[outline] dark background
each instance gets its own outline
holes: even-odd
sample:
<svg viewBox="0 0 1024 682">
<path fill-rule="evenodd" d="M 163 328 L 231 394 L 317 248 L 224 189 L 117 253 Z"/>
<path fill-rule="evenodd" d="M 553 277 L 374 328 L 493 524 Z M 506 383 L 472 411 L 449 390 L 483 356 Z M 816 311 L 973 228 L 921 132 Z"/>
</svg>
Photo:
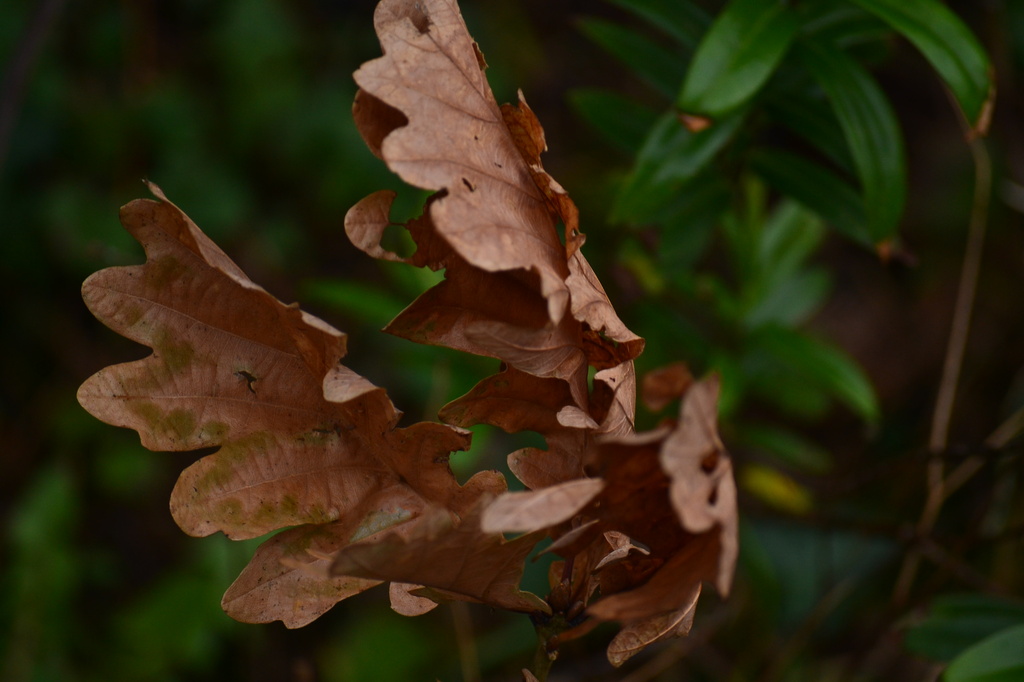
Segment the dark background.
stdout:
<svg viewBox="0 0 1024 682">
<path fill-rule="evenodd" d="M 400 184 L 362 144 L 351 120 L 352 70 L 380 53 L 372 27 L 373 1 L 80 2 L 4 0 L 0 11 L 0 284 L 4 341 L 0 363 L 0 680 L 458 680 L 473 648 L 485 679 L 512 679 L 531 659 L 533 630 L 525 617 L 460 605 L 411 620 L 392 613 L 380 589 L 345 602 L 302 631 L 234 623 L 219 610 L 220 595 L 252 554 L 256 544 L 185 537 L 167 513 L 168 493 L 189 455 L 145 452 L 134 433 L 101 424 L 78 407 L 74 391 L 91 372 L 147 354 L 93 321 L 78 295 L 82 279 L 102 267 L 141 261 L 142 251 L 117 224 L 117 207 L 146 193 L 140 179 L 152 179 L 257 282 L 285 301 L 296 300 L 350 335 L 348 365 L 388 389 L 399 408 L 424 419 L 493 370 L 493 363 L 410 345 L 375 332 L 430 282 L 428 275 L 374 262 L 348 244 L 341 226 L 346 209 L 371 191 Z M 631 679 L 655 679 L 662 661 L 670 679 L 723 679 L 736 670 L 758 670 L 773 679 L 849 679 L 870 665 L 897 679 L 932 679 L 931 665 L 901 650 L 901 627 L 938 592 L 962 589 L 1021 592 L 1021 537 L 983 547 L 953 543 L 969 560 L 968 571 L 930 564 L 915 600 L 897 609 L 889 602 L 897 568 L 923 500 L 925 449 L 963 252 L 973 184 L 970 153 L 942 85 L 911 46 L 894 40 L 889 57 L 875 71 L 896 109 L 906 137 L 911 193 L 901 233 L 908 258 L 889 263 L 838 237 L 830 237 L 816 258 L 832 274 L 833 293 L 809 326 L 847 350 L 862 366 L 878 392 L 883 418 L 873 430 L 839 407 L 804 427 L 836 463 L 820 476 L 794 477 L 818 502 L 804 514 L 783 512 L 746 490 L 740 507 L 760 539 L 745 556 L 731 601 L 705 596 L 692 640 L 696 650 L 659 647 L 627 668 L 649 665 Z M 650 318 L 634 274 L 618 261 L 623 235 L 606 221 L 611 191 L 630 165 L 629 156 L 602 142 L 566 102 L 572 88 L 604 85 L 649 102 L 651 94 L 579 32 L 576 19 L 596 15 L 628 22 L 627 14 L 597 2 L 464 1 L 464 17 L 490 63 L 489 76 L 499 102 L 511 101 L 520 87 L 547 130 L 545 165 L 580 204 L 587 254 L 624 319 L 667 356 L 673 316 Z M 1000 88 L 990 145 L 996 171 L 989 231 L 969 345 L 950 440 L 968 453 L 1024 401 L 1024 234 L 1024 111 L 1020 100 L 1024 14 L 1009 0 L 952 4 L 993 56 Z M 953 537 L 976 526 L 994 496 L 1007 494 L 1018 525 L 1024 517 L 1016 465 L 983 470 L 948 507 L 939 530 Z M 611 626 L 565 648 L 552 679 L 620 679 L 602 657 Z M 475 458 L 458 465 L 460 474 L 499 462 L 518 442 L 481 429 Z M 829 512 L 847 503 L 885 508 L 878 521 L 836 531 Z M 853 584 L 840 578 L 854 564 L 861 567 Z M 424 197 L 406 188 L 407 211 Z M 738 471 L 752 455 L 735 450 Z M 526 584 L 544 590 L 534 570 Z"/>
</svg>

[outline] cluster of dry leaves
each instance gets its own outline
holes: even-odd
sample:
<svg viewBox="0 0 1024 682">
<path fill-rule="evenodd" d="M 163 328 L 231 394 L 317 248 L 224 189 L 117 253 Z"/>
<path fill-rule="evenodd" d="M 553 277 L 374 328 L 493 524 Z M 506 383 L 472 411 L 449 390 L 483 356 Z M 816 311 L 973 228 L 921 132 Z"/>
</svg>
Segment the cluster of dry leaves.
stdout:
<svg viewBox="0 0 1024 682">
<path fill-rule="evenodd" d="M 693 382 L 681 364 L 654 374 L 644 384 L 645 398 L 662 406 L 682 395 L 679 417 L 649 433 L 634 430 L 636 388 L 633 361 L 644 345 L 619 319 L 582 253 L 576 206 L 539 162 L 546 145 L 540 124 L 525 102 L 498 107 L 484 76 L 485 63 L 453 0 L 382 0 L 374 20 L 384 55 L 357 70 L 356 122 L 369 147 L 408 184 L 433 191 L 422 215 L 405 225 L 418 248 L 406 259 L 380 245 L 393 195 L 377 192 L 350 209 L 344 224 L 352 243 L 372 256 L 445 271 L 445 279 L 420 297 L 385 328 L 393 335 L 500 359 L 502 370 L 442 409 L 439 422 L 397 428 L 400 414 L 384 391 L 339 363 L 346 351 L 345 334 L 259 288 L 154 185 L 157 200 L 135 200 L 122 209 L 121 222 L 147 250 L 145 265 L 103 270 L 88 279 L 82 291 L 91 311 L 110 328 L 154 350 L 146 359 L 103 369 L 81 387 L 78 399 L 98 419 L 137 430 L 145 447 L 162 452 L 217 447 L 182 473 L 170 498 L 173 517 L 188 534 L 251 538 L 284 529 L 267 539 L 223 598 L 224 609 L 238 620 L 303 626 L 351 595 L 389 581 L 392 606 L 403 615 L 423 614 L 444 600 L 465 600 L 532 614 L 536 622 L 558 622 L 551 648 L 605 620 L 622 622 L 607 655 L 617 665 L 652 642 L 688 632 L 703 580 L 727 592 L 737 552 L 735 494 L 730 462 L 715 431 L 717 382 Z M 469 425 L 482 424 L 543 434 L 548 448 L 513 451 L 507 461 L 527 491 L 509 493 L 501 473 L 483 470 L 461 486 L 448 468 L 449 455 L 470 446 Z M 518 588 L 526 558 L 544 538 L 561 558 L 550 570 L 551 592 L 543 599 Z"/>
</svg>

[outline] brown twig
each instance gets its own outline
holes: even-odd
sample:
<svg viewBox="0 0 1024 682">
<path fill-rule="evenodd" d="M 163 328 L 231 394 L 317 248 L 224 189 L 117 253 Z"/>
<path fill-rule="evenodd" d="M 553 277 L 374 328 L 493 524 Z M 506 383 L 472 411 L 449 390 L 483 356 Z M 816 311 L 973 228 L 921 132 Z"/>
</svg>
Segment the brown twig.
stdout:
<svg viewBox="0 0 1024 682">
<path fill-rule="evenodd" d="M 772 682 L 784 678 L 788 664 L 807 648 L 808 643 L 812 636 L 819 630 L 822 623 L 851 593 L 857 582 L 850 576 L 837 583 L 824 594 L 791 637 L 778 649 L 769 666 L 760 678 L 761 682 Z"/>
<path fill-rule="evenodd" d="M 975 169 L 975 187 L 967 241 L 951 328 L 929 440 L 929 451 L 937 454 L 946 448 L 950 422 L 961 372 L 976 294 L 986 230 L 992 179 L 991 161 L 983 140 L 976 138 L 969 142 Z M 942 458 L 934 457 L 928 462 L 926 475 L 927 497 L 916 527 L 918 537 L 926 537 L 935 525 L 943 505 L 950 494 Z M 908 553 L 902 565 L 893 595 L 894 602 L 901 604 L 906 602 L 921 562 L 920 550 L 915 548 Z M 961 468 L 968 465 L 969 460 L 961 464 Z"/>
</svg>

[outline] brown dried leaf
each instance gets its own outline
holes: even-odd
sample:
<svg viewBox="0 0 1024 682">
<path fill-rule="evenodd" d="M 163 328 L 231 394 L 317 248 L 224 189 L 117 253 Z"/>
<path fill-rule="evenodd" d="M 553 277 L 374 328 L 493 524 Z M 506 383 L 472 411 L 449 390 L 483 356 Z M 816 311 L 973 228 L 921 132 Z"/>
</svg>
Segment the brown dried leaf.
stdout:
<svg viewBox="0 0 1024 682">
<path fill-rule="evenodd" d="M 661 410 L 674 400 L 682 396 L 693 382 L 693 377 L 687 365 L 681 362 L 677 362 L 649 372 L 643 377 L 642 388 L 642 399 L 647 408 L 653 412 L 657 412 Z"/>
<path fill-rule="evenodd" d="M 399 614 L 412 617 L 422 615 L 432 610 L 438 606 L 437 602 L 414 593 L 424 587 L 416 584 L 392 582 L 389 587 L 389 592 L 391 608 Z M 340 578 L 332 578 L 336 580 Z"/>
<path fill-rule="evenodd" d="M 383 391 L 337 363 L 345 351 L 344 335 L 294 306 L 286 306 L 252 283 L 189 219 L 154 188 L 161 201 L 136 200 L 122 210 L 122 223 L 147 249 L 146 265 L 104 270 L 88 278 L 82 294 L 95 315 L 118 332 L 155 349 L 147 359 L 103 369 L 81 387 L 78 398 L 85 408 L 104 421 L 138 430 L 145 446 L 155 450 L 186 450 L 219 445 L 219 450 L 185 470 L 172 494 L 171 509 L 181 528 L 194 535 L 208 535 L 220 529 L 233 538 L 254 537 L 283 526 L 334 521 L 370 495 L 409 474 L 417 492 L 435 503 L 462 505 L 456 498 L 475 498 L 479 491 L 459 489 L 448 468 L 446 453 L 468 447 L 469 433 L 426 423 L 406 429 L 394 429 L 399 415 Z"/>
<path fill-rule="evenodd" d="M 548 486 L 583 477 L 582 457 L 586 442 L 590 437 L 586 431 L 566 424 L 558 417 L 575 403 L 566 382 L 536 377 L 509 367 L 498 374 L 484 379 L 467 394 L 442 408 L 440 418 L 448 423 L 465 427 L 483 423 L 499 427 L 508 432 L 534 431 L 544 436 L 549 450 L 528 448 L 511 453 L 508 459 L 511 470 L 530 489 L 537 490 Z"/>
<path fill-rule="evenodd" d="M 585 325 L 586 354 L 590 364 L 598 369 L 611 369 L 635 358 L 643 351 L 644 341 L 628 329 L 617 316 L 602 285 L 581 252 L 577 252 L 569 260 L 570 275 L 566 282 L 571 294 L 571 309 L 573 317 Z"/>
<path fill-rule="evenodd" d="M 607 648 L 607 656 L 612 665 L 617 667 L 650 645 L 663 640 L 687 635 L 691 630 L 699 597 L 701 592 L 701 584 L 697 583 L 692 588 L 684 603 L 678 610 L 664 614 L 626 623 Z"/>
<path fill-rule="evenodd" d="M 685 607 L 691 597 L 694 587 L 704 580 L 713 580 L 717 574 L 718 556 L 720 551 L 718 533 L 706 533 L 695 537 L 687 543 L 656 571 L 647 582 L 634 589 L 620 592 L 602 598 L 588 608 L 589 615 L 602 620 L 634 621 L 674 612 Z"/>
<path fill-rule="evenodd" d="M 568 382 L 576 407 L 587 410 L 587 364 L 600 369 L 620 365 L 640 353 L 643 341 L 624 328 L 578 248 L 582 243 L 576 207 L 563 188 L 544 171 L 539 159 L 546 146 L 541 125 L 520 94 L 519 105 L 498 107 L 483 74 L 484 62 L 453 1 L 383 0 L 374 19 L 385 55 L 362 66 L 355 77 L 361 88 L 355 106 L 356 120 L 367 142 L 409 184 L 436 191 L 423 215 L 407 225 L 418 247 L 415 256 L 404 259 L 380 247 L 380 237 L 389 224 L 389 195 L 373 194 L 351 210 L 345 223 L 352 242 L 371 256 L 445 269 L 445 281 L 419 298 L 386 328 L 389 332 L 409 339 L 498 358 L 523 372 Z M 566 226 L 566 247 L 560 244 L 554 227 L 560 219 Z"/>
<path fill-rule="evenodd" d="M 334 558 L 329 574 L 402 582 L 413 582 L 423 585 L 451 598 L 479 602 L 515 611 L 532 612 L 550 612 L 548 605 L 535 595 L 519 590 L 518 585 L 521 578 L 525 559 L 539 538 L 528 535 L 507 542 L 499 535 L 484 533 L 480 527 L 481 506 L 479 505 L 459 521 L 454 520 L 449 511 L 435 509 L 422 516 L 408 538 L 393 532 L 372 543 L 355 543 L 341 550 Z"/>
<path fill-rule="evenodd" d="M 409 121 L 403 126 L 398 116 L 391 116 L 395 127 L 388 132 L 381 129 L 378 103 L 373 103 L 373 115 L 356 114 L 357 123 L 372 149 L 379 144 L 380 154 L 391 169 L 412 186 L 447 193 L 431 205 L 431 216 L 438 232 L 471 266 L 490 272 L 518 269 L 535 271 L 551 318 L 557 325 L 568 306 L 566 253 L 555 232 L 556 217 L 550 210 L 547 197 L 533 179 L 533 173 L 508 128 L 485 77 L 480 53 L 468 32 L 457 5 L 449 0 L 383 0 L 378 6 L 373 19 L 384 55 L 363 65 L 353 76 L 362 91 L 356 107 L 367 107 L 367 96 L 397 111 Z"/>
<path fill-rule="evenodd" d="M 716 377 L 695 383 L 684 396 L 679 425 L 666 440 L 660 455 L 661 464 L 671 479 L 670 498 L 682 524 L 689 532 L 700 533 L 708 531 L 717 526 L 720 530 L 721 555 L 718 573 L 715 580 L 717 589 L 724 595 L 728 594 L 738 551 L 737 526 L 736 491 L 731 462 L 718 435 L 716 423 L 719 382 Z"/>
<path fill-rule="evenodd" d="M 370 541 L 388 531 L 408 535 L 425 507 L 423 499 L 404 486 L 397 486 L 382 491 L 364 503 L 362 510 L 334 523 L 319 525 L 305 525 L 283 531 L 262 544 L 249 564 L 227 591 L 222 602 L 225 611 L 236 620 L 261 623 L 282 620 L 286 626 L 292 628 L 304 626 L 321 615 L 339 601 L 377 585 L 381 581 L 344 577 L 329 577 L 327 573 L 332 555 L 352 542 Z"/>
<path fill-rule="evenodd" d="M 500 496 L 486 508 L 482 516 L 481 529 L 486 533 L 503 533 L 522 532 L 527 533 L 557 525 L 572 518 L 602 490 L 605 484 L 602 480 L 584 478 L 569 481 L 535 491 L 506 493 Z"/>
<path fill-rule="evenodd" d="M 650 550 L 646 547 L 641 545 L 635 544 L 631 538 L 625 534 L 617 531 L 608 531 L 603 534 L 605 539 L 613 549 L 595 565 L 593 570 L 596 571 L 607 565 L 620 561 L 628 557 L 632 551 L 636 551 L 644 555 L 650 555 Z"/>
<path fill-rule="evenodd" d="M 138 430 L 145 446 L 155 450 L 218 449 L 184 470 L 172 494 L 171 511 L 179 525 L 192 535 L 207 535 L 219 530 L 233 538 L 252 538 L 286 526 L 358 522 L 373 511 L 364 506 L 373 499 L 378 513 L 414 498 L 420 510 L 428 503 L 461 512 L 470 508 L 482 492 L 499 493 L 506 489 L 500 473 L 482 472 L 460 487 L 448 467 L 449 452 L 468 448 L 470 433 L 441 424 L 416 424 L 408 428 L 394 428 L 400 415 L 382 390 L 338 363 L 345 351 L 345 336 L 320 320 L 278 300 L 252 282 L 155 185 L 150 187 L 161 201 L 137 200 L 122 208 L 122 222 L 147 250 L 145 265 L 107 269 L 88 278 L 82 293 L 93 314 L 114 330 L 154 349 L 149 358 L 100 370 L 79 389 L 81 405 L 104 421 Z M 301 531 L 292 531 L 270 541 L 226 598 L 227 608 L 245 618 L 280 616 L 294 625 L 315 617 L 338 599 L 365 588 L 365 583 L 334 581 L 321 584 L 274 564 Z M 280 603 L 271 603 L 268 590 L 279 590 Z"/>
</svg>

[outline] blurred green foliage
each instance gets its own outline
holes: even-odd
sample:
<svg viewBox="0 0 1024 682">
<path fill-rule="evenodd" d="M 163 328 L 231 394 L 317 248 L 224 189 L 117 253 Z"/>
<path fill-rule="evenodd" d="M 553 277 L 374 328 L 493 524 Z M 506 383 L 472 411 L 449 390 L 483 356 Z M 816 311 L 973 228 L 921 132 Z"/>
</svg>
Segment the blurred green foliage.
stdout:
<svg viewBox="0 0 1024 682">
<path fill-rule="evenodd" d="M 680 359 L 723 376 L 723 430 L 736 461 L 743 519 L 741 568 L 730 600 L 704 597 L 690 651 L 670 645 L 630 663 L 636 679 L 785 680 L 933 679 L 933 662 L 948 663 L 950 681 L 1002 674 L 976 662 L 997 660 L 1013 672 L 1019 634 L 1024 506 L 1018 441 L 987 450 L 985 437 L 1024 404 L 1024 302 L 1020 294 L 1021 218 L 997 194 L 952 446 L 941 454 L 953 469 L 972 454 L 984 457 L 980 472 L 949 499 L 932 533 L 916 538 L 928 460 L 923 452 L 970 208 L 971 165 L 956 117 L 980 120 L 992 61 L 1001 93 L 992 132 L 997 187 L 1009 196 L 1024 183 L 1020 69 L 1024 69 L 1024 13 L 1014 1 L 940 3 L 936 0 L 713 1 L 659 0 L 547 3 L 536 0 L 462 0 L 464 14 L 491 65 L 489 75 L 500 101 L 522 88 L 548 130 L 547 166 L 580 204 L 588 254 L 625 321 L 648 340 L 640 371 Z M 117 207 L 142 193 L 141 177 L 155 181 L 259 283 L 286 300 L 296 299 L 350 334 L 350 366 L 387 390 L 412 419 L 433 419 L 439 407 L 494 370 L 493 362 L 396 340 L 375 331 L 433 282 L 434 274 L 365 258 L 346 243 L 341 223 L 346 209 L 371 191 L 400 185 L 366 149 L 351 122 L 352 69 L 379 52 L 372 30 L 372 0 L 344 3 L 249 0 L 112 3 L 0 2 L 0 119 L 14 122 L 0 148 L 4 361 L 0 366 L 4 453 L 0 460 L 0 677 L 4 680 L 460 680 L 473 649 L 484 679 L 517 679 L 534 643 L 526 619 L 469 608 L 471 633 L 447 607 L 414 620 L 394 615 L 378 591 L 352 599 L 302 631 L 234 623 L 219 610 L 219 596 L 252 554 L 254 543 L 185 539 L 171 521 L 164 500 L 189 455 L 147 453 L 134 435 L 93 421 L 72 399 L 77 384 L 98 368 L 145 353 L 97 326 L 77 297 L 81 279 L 99 268 L 138 261 L 143 255 L 115 220 Z M 606 629 L 565 649 L 551 679 L 619 680 L 603 659 Z M 477 428 L 473 454 L 452 458 L 460 477 L 484 467 L 502 467 L 505 453 L 534 441 Z M 923 549 L 926 563 L 907 600 L 891 597 L 897 571 L 910 549 Z M 395 212 L 414 216 L 424 195 L 404 188 Z M 542 585 L 546 563 L 536 562 L 525 580 Z M 679 109 L 707 127 L 681 125 Z"/>
</svg>

